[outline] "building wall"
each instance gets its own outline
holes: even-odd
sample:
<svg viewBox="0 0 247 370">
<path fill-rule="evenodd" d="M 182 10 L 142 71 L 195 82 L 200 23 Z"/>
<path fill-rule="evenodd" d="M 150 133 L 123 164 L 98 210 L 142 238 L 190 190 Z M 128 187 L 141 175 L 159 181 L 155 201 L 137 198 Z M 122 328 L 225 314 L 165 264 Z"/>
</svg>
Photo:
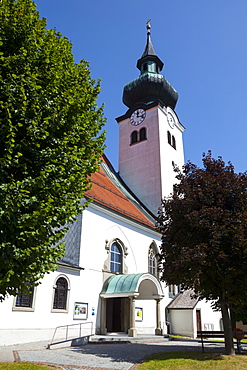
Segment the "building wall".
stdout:
<svg viewBox="0 0 247 370">
<path fill-rule="evenodd" d="M 123 243 L 126 249 L 125 266 L 127 270 L 126 273 L 143 273 L 148 272 L 148 250 L 154 240 L 159 248 L 160 242 L 160 235 L 155 231 L 127 220 L 93 204 L 83 212 L 82 223 L 78 228 L 81 240 L 80 245 L 80 264 L 81 270 L 73 270 L 66 267 L 59 267 L 57 271 L 46 275 L 39 286 L 35 289 L 34 312 L 20 311 L 13 311 L 14 298 L 10 297 L 0 304 L 0 345 L 4 345 L 41 340 L 45 340 L 49 343 L 56 327 L 66 325 L 92 322 L 93 333 L 98 333 L 100 326 L 100 294 L 104 280 L 112 274 L 106 269 L 106 262 L 109 255 L 109 243 L 117 239 Z M 192 310 L 173 310 L 172 316 L 168 319 L 171 323 L 172 333 L 188 336 L 195 336 L 196 324 L 195 309 L 192 315 Z M 137 333 L 143 333 L 154 334 L 156 326 L 156 300 L 140 300 L 136 298 L 136 306 L 142 309 L 143 315 L 142 320 L 136 321 Z M 69 291 L 68 312 L 52 312 L 53 303 L 54 285 L 58 276 L 66 276 L 69 281 L 70 290 Z M 201 310 L 202 324 L 214 323 L 214 330 L 219 330 L 220 314 L 212 311 L 209 303 L 199 302 L 197 308 Z M 162 283 L 165 297 L 160 302 L 161 314 L 161 327 L 166 334 L 166 325 L 165 308 L 171 300 L 168 296 L 168 288 Z M 75 320 L 74 315 L 75 302 L 88 304 L 88 315 L 86 320 Z M 59 328 L 55 340 L 64 338 L 65 328 Z M 69 331 L 69 336 L 78 337 L 78 325 Z M 89 334 L 92 324 L 83 325 L 82 334 Z"/>
<path fill-rule="evenodd" d="M 221 323 L 221 318 L 222 316 L 220 311 L 214 311 L 211 306 L 211 302 L 208 302 L 204 300 L 197 302 L 197 304 L 196 309 L 200 310 L 201 314 L 202 330 L 213 330 L 217 331 L 222 330 Z"/>
<path fill-rule="evenodd" d="M 126 119 L 119 124 L 119 171 L 120 175 L 127 185 L 146 206 L 156 215 L 161 202 L 161 190 L 159 140 L 159 131 L 157 121 L 157 112 L 158 108 L 154 107 L 146 111 L 146 118 L 140 125 L 136 126 L 131 125 L 130 120 Z M 133 131 L 139 131 L 142 127 L 146 127 L 147 133 L 147 140 L 130 145 L 130 136 Z"/>
<path fill-rule="evenodd" d="M 163 108 L 159 107 L 158 111 L 159 133 L 160 142 L 159 143 L 160 150 L 161 182 L 161 194 L 162 198 L 170 195 L 173 190 L 173 186 L 177 181 L 175 177 L 174 167 L 173 165 L 177 166 L 181 169 L 184 164 L 184 158 L 183 141 L 182 134 L 184 130 L 183 126 L 180 123 L 176 115 L 171 108 Z M 172 145 L 168 144 L 168 132 L 170 133 L 171 137 L 175 139 L 176 146 L 175 149 Z M 168 113 L 174 117 L 174 124 L 173 128 L 168 124 L 169 120 Z"/>
<path fill-rule="evenodd" d="M 157 106 L 146 111 L 146 118 L 140 125 L 136 126 L 131 125 L 130 120 L 126 119 L 120 123 L 119 148 L 119 171 L 120 175 L 129 187 L 154 214 L 156 215 L 161 204 L 161 200 L 164 196 L 168 196 L 172 191 L 172 187 L 176 180 L 172 162 L 181 168 L 184 163 L 183 144 L 182 137 L 183 127 L 179 122 L 175 113 L 169 108 Z M 147 131 L 147 140 L 130 145 L 130 137 L 132 132 L 136 130 L 139 131 L 142 127 L 146 127 Z M 167 112 L 172 113 L 175 118 L 175 124 L 173 128 L 169 127 Z M 176 141 L 176 149 L 168 143 L 167 132 L 168 130 Z"/>
<path fill-rule="evenodd" d="M 193 319 L 193 314 L 192 310 L 188 309 L 174 309 L 169 311 L 168 319 L 170 323 L 170 330 L 171 334 L 178 335 L 180 335 L 188 337 L 193 337 L 194 329 L 193 324 L 194 326 Z"/>
<path fill-rule="evenodd" d="M 169 309 L 168 319 L 170 323 L 170 330 L 171 334 L 185 336 L 193 338 L 197 338 L 197 322 L 196 311 L 199 310 L 201 318 L 201 330 L 216 330 L 214 331 L 222 330 L 221 323 L 221 312 L 217 312 L 213 311 L 211 307 L 211 303 L 204 300 L 203 301 L 199 301 L 193 309 Z"/>
<path fill-rule="evenodd" d="M 0 345 L 39 340 L 45 340 L 50 341 L 54 330 L 57 326 L 75 324 L 87 321 L 93 321 L 93 332 L 98 332 L 100 325 L 100 300 L 99 296 L 104 280 L 111 274 L 103 269 L 109 252 L 106 248 L 106 241 L 110 242 L 117 238 L 125 245 L 127 252 L 125 263 L 129 273 L 137 273 L 148 272 L 148 253 L 149 247 L 154 240 L 159 247 L 160 241 L 159 234 L 142 226 L 118 217 L 112 213 L 103 210 L 102 208 L 91 205 L 83 213 L 82 224 L 78 224 L 78 229 L 81 234 L 80 253 L 80 266 L 84 269 L 75 271 L 65 267 L 59 267 L 57 271 L 46 275 L 39 286 L 35 288 L 34 311 L 30 313 L 24 310 L 12 311 L 14 297 L 10 297 L 0 304 Z M 68 277 L 70 288 L 69 293 L 68 312 L 52 312 L 54 288 L 55 281 L 61 274 Z M 141 306 L 144 311 L 144 320 L 136 324 L 142 332 L 146 331 L 155 330 L 155 302 L 143 301 Z M 73 316 L 75 302 L 88 303 L 88 320 L 75 320 Z M 62 338 L 65 329 L 60 329 L 56 338 Z M 165 303 L 162 310 L 164 322 Z M 150 316 L 150 306 L 153 310 Z M 90 327 L 87 326 L 87 333 Z"/>
</svg>

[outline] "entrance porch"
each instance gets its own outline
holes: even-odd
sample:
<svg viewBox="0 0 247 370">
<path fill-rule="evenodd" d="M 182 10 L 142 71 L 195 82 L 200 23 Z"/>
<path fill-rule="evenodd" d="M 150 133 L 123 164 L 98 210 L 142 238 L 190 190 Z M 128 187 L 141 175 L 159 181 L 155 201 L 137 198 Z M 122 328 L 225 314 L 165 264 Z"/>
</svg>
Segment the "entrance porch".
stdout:
<svg viewBox="0 0 247 370">
<path fill-rule="evenodd" d="M 106 280 L 100 293 L 101 303 L 100 332 L 102 335 L 111 332 L 120 332 L 127 333 L 129 337 L 136 337 L 137 335 L 136 321 L 141 321 L 143 315 L 155 316 L 156 320 L 155 331 L 155 335 L 162 335 L 160 308 L 160 301 L 164 296 L 161 285 L 157 278 L 155 276 L 148 273 L 143 273 L 139 274 L 113 275 Z M 149 312 L 144 312 L 141 308 L 137 308 L 136 302 L 143 300 L 156 300 L 155 309 Z"/>
</svg>

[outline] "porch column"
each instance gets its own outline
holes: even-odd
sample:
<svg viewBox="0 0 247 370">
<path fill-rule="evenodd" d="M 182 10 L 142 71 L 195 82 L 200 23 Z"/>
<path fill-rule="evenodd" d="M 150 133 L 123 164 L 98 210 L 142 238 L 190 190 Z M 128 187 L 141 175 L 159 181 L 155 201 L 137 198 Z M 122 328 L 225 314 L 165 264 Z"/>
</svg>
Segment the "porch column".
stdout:
<svg viewBox="0 0 247 370">
<path fill-rule="evenodd" d="M 106 321 L 106 299 L 101 297 L 101 305 L 100 322 L 100 334 L 104 335 L 107 334 Z"/>
<path fill-rule="evenodd" d="M 136 337 L 137 335 L 137 331 L 135 327 L 135 297 L 129 297 L 130 303 L 130 327 L 128 331 L 128 336 L 131 337 Z"/>
<path fill-rule="evenodd" d="M 155 335 L 162 335 L 161 321 L 160 308 L 160 300 L 162 299 L 158 298 L 160 299 L 156 299 L 156 324 Z"/>
</svg>

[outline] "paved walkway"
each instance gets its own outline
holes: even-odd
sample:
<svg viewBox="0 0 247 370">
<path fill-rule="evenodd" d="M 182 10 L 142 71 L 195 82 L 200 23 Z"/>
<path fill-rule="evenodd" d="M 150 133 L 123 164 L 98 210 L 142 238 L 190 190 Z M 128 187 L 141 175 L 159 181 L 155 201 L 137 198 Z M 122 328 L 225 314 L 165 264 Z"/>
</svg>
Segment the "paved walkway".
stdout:
<svg viewBox="0 0 247 370">
<path fill-rule="evenodd" d="M 182 351 L 201 351 L 201 345 L 196 341 L 168 341 L 156 343 L 154 342 L 142 343 L 122 343 L 114 344 L 110 343 L 104 344 L 89 344 L 79 347 L 69 347 L 46 349 L 47 342 L 39 342 L 17 345 L 0 347 L 0 362 L 10 362 L 15 360 L 20 361 L 35 362 L 59 366 L 65 370 L 76 370 L 80 369 L 93 370 L 134 370 L 146 358 L 155 353 Z M 213 343 L 208 343 L 206 346 L 206 351 L 213 350 L 223 352 L 224 348 L 223 344 Z"/>
</svg>

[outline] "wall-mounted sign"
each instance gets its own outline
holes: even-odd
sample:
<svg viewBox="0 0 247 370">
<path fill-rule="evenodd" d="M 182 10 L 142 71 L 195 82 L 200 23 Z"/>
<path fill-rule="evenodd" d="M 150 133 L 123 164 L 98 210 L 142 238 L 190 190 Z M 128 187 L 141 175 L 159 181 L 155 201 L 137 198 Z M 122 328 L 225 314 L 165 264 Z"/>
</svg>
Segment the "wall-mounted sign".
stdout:
<svg viewBox="0 0 247 370">
<path fill-rule="evenodd" d="M 88 316 L 88 303 L 75 302 L 74 307 L 74 313 L 73 318 L 76 319 L 82 319 L 86 320 Z"/>
<path fill-rule="evenodd" d="M 135 321 L 142 321 L 143 319 L 143 308 L 137 307 L 135 307 Z"/>
</svg>

